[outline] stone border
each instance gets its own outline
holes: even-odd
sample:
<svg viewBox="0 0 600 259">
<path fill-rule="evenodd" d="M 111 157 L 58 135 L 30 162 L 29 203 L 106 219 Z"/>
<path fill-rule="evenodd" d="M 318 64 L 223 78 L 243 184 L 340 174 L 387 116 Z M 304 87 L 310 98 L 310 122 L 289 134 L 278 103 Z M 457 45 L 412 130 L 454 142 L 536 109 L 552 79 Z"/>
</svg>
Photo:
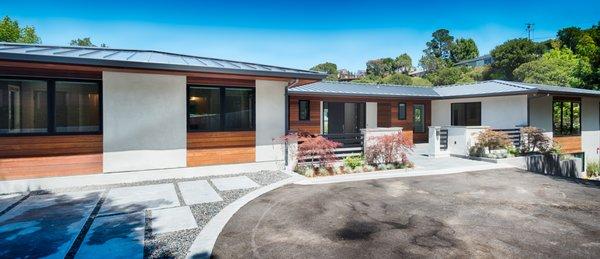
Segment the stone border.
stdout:
<svg viewBox="0 0 600 259">
<path fill-rule="evenodd" d="M 186 258 L 211 258 L 212 250 L 217 240 L 219 235 L 227 223 L 240 208 L 256 198 L 270 191 L 290 183 L 303 179 L 304 177 L 296 175 L 286 179 L 264 186 L 245 195 L 226 206 L 205 225 L 193 242 L 188 251 Z"/>
<path fill-rule="evenodd" d="M 294 183 L 296 184 L 305 185 L 310 185 L 325 184 L 368 180 L 403 177 L 410 177 L 434 175 L 439 175 L 460 173 L 474 171 L 508 168 L 512 168 L 514 166 L 503 164 L 495 164 L 491 163 L 488 165 L 469 166 L 445 169 L 421 170 L 401 169 L 384 171 L 349 174 L 330 176 L 308 178 L 304 177 L 305 179 Z"/>
</svg>

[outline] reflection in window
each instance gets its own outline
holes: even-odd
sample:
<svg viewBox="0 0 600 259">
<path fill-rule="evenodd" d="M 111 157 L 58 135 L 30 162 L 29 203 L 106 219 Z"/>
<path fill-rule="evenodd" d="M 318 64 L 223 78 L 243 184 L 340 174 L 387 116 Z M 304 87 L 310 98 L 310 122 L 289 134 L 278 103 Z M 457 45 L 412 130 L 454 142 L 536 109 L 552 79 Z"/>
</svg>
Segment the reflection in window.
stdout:
<svg viewBox="0 0 600 259">
<path fill-rule="evenodd" d="M 90 82 L 77 82 L 57 81 L 55 84 L 55 120 L 56 132 L 95 132 L 100 130 L 100 105 L 99 84 Z"/>
<path fill-rule="evenodd" d="M 189 129 L 194 130 L 213 131 L 220 130 L 221 126 L 221 115 L 220 88 L 208 87 L 190 87 L 189 94 L 188 110 L 189 122 Z"/>
<path fill-rule="evenodd" d="M 415 104 L 413 107 L 413 121 L 414 123 L 413 128 L 414 132 L 421 133 L 425 132 L 425 106 L 422 104 Z"/>
<path fill-rule="evenodd" d="M 47 115 L 48 117 L 47 102 L 47 85 L 45 81 L 29 80 L 8 80 L 0 79 L 0 133 L 43 133 L 47 132 L 48 126 Z"/>
<path fill-rule="evenodd" d="M 581 105 L 579 101 L 553 101 L 553 126 L 555 135 L 579 135 L 581 131 Z"/>
<path fill-rule="evenodd" d="M 225 130 L 249 130 L 254 128 L 253 114 L 254 106 L 253 108 L 254 93 L 253 89 L 233 88 L 226 88 L 225 91 Z"/>
</svg>

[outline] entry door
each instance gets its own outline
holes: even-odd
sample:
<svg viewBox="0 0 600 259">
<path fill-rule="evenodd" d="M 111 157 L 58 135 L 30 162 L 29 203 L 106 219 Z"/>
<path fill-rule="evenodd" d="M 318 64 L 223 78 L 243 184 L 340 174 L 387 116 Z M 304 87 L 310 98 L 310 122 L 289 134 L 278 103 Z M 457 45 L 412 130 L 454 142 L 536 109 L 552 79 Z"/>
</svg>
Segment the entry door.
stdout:
<svg viewBox="0 0 600 259">
<path fill-rule="evenodd" d="M 345 104 L 340 102 L 326 102 L 327 114 L 327 130 L 326 134 L 339 134 L 344 133 L 345 119 Z"/>
<path fill-rule="evenodd" d="M 413 109 L 413 121 L 414 125 L 413 129 L 415 133 L 424 133 L 425 131 L 425 105 L 421 104 L 414 104 Z"/>
</svg>

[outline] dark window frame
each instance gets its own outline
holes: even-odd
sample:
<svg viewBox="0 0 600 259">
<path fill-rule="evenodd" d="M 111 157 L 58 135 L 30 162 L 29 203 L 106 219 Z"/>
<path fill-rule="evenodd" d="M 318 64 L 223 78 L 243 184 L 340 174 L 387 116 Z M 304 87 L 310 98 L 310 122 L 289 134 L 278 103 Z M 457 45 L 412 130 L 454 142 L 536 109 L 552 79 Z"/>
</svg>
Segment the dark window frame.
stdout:
<svg viewBox="0 0 600 259">
<path fill-rule="evenodd" d="M 582 104 L 581 100 L 576 99 L 562 98 L 558 98 L 553 100 L 551 108 L 552 110 L 552 120 L 553 136 L 558 137 L 577 136 L 581 136 L 582 128 Z M 571 109 L 570 117 L 569 134 L 564 134 L 563 126 L 563 108 L 564 103 L 570 103 L 570 111 Z M 573 103 L 577 103 L 579 106 L 579 114 L 578 118 L 579 126 L 579 132 L 575 134 L 573 132 L 574 126 L 573 128 L 574 123 L 573 116 L 574 107 Z M 560 125 L 561 125 L 560 129 L 560 133 L 555 132 L 557 131 L 555 120 L 554 107 L 556 103 L 561 103 Z"/>
<path fill-rule="evenodd" d="M 186 126 L 187 132 L 235 132 L 256 131 L 256 88 L 248 87 L 229 86 L 215 85 L 192 84 L 188 84 L 186 88 Z M 190 129 L 190 112 L 189 108 L 190 102 L 190 89 L 195 87 L 219 88 L 220 108 L 220 125 L 218 130 Z M 226 105 L 225 98 L 225 89 L 247 89 L 252 90 L 252 94 L 253 98 L 252 103 L 253 103 L 252 120 L 252 129 L 226 129 L 225 126 Z"/>
<path fill-rule="evenodd" d="M 482 103 L 480 102 L 458 102 L 456 103 L 451 103 L 450 113 L 451 113 L 450 119 L 451 121 L 451 126 L 481 126 L 482 122 Z M 468 125 L 468 116 L 469 112 L 467 108 L 471 105 L 477 105 L 479 111 L 478 118 L 478 122 L 473 125 Z M 460 105 L 464 106 L 463 109 L 463 113 L 464 123 L 455 123 L 454 114 L 454 108 L 456 105 Z"/>
<path fill-rule="evenodd" d="M 42 77 L 20 76 L 0 76 L 0 79 L 7 80 L 29 80 L 42 81 L 46 82 L 47 88 L 47 132 L 31 133 L 0 133 L 0 137 L 38 136 L 57 136 L 80 135 L 97 135 L 103 133 L 103 87 L 102 80 L 98 79 L 80 79 L 56 77 Z M 72 132 L 56 132 L 55 117 L 56 104 L 55 101 L 56 81 L 67 82 L 95 83 L 98 85 L 99 103 L 99 129 L 96 131 Z"/>
<path fill-rule="evenodd" d="M 310 121 L 310 113 L 311 109 L 310 108 L 310 100 L 298 100 L 298 115 L 299 121 Z M 307 118 L 302 118 L 302 102 L 306 102 L 306 108 L 307 108 L 306 112 Z"/>
<path fill-rule="evenodd" d="M 399 102 L 397 106 L 398 111 L 397 112 L 397 119 L 400 120 L 406 120 L 407 118 L 407 104 L 404 102 Z M 402 115 L 400 112 L 400 106 L 403 105 L 404 107 L 404 111 Z"/>
</svg>

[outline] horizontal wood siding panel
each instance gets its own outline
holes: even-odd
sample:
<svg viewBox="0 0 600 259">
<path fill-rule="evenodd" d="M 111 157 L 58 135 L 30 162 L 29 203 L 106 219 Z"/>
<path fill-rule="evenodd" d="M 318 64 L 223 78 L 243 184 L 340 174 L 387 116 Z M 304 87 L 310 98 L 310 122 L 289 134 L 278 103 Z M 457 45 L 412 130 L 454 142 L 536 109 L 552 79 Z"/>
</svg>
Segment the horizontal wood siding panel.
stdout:
<svg viewBox="0 0 600 259">
<path fill-rule="evenodd" d="M 8 137 L 0 137 L 0 180 L 7 180 L 57 176 L 63 176 L 84 174 L 101 173 L 103 169 L 102 166 L 102 135 L 65 135 L 63 136 L 30 136 Z"/>
<path fill-rule="evenodd" d="M 242 163 L 255 162 L 256 139 L 254 131 L 240 131 L 238 132 L 189 132 L 187 138 L 187 163 L 189 167 L 196 166 L 223 164 Z"/>
<path fill-rule="evenodd" d="M 316 98 L 302 97 L 290 97 L 289 104 L 289 122 L 291 131 L 302 132 L 308 132 L 312 134 L 320 134 L 321 129 L 320 126 L 321 121 L 320 114 L 320 100 Z M 310 101 L 310 121 L 299 121 L 299 100 L 306 100 Z"/>
<path fill-rule="evenodd" d="M 377 105 L 377 127 L 391 127 L 391 104 L 387 102 L 378 102 Z"/>
<path fill-rule="evenodd" d="M 582 152 L 582 147 L 581 136 L 557 136 L 553 138 L 561 147 L 562 151 L 566 153 L 573 153 Z"/>
<path fill-rule="evenodd" d="M 427 100 L 398 100 L 391 103 L 391 127 L 403 127 L 403 131 L 412 136 L 413 142 L 416 143 L 424 143 L 428 141 L 428 134 L 427 132 L 428 128 L 431 124 L 431 102 Z M 413 104 L 425 104 L 425 132 L 421 133 L 413 133 L 414 123 L 413 118 L 414 114 Z M 406 120 L 398 120 L 398 103 L 406 103 Z"/>
</svg>

